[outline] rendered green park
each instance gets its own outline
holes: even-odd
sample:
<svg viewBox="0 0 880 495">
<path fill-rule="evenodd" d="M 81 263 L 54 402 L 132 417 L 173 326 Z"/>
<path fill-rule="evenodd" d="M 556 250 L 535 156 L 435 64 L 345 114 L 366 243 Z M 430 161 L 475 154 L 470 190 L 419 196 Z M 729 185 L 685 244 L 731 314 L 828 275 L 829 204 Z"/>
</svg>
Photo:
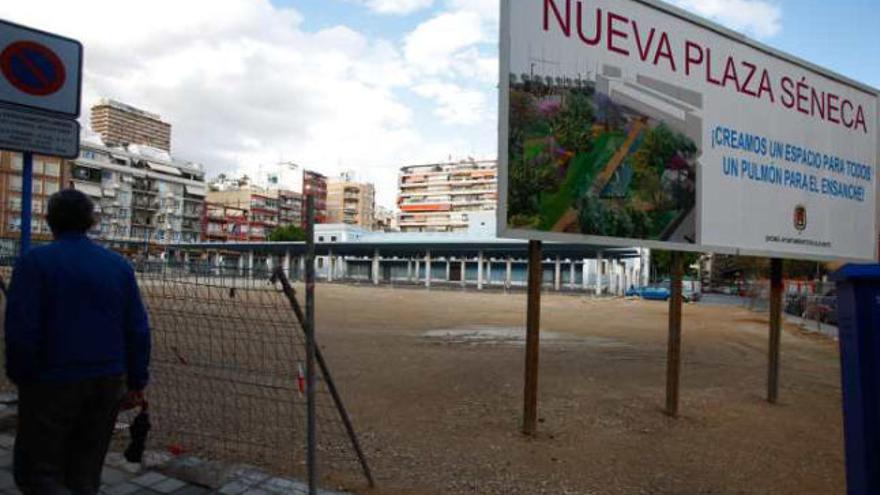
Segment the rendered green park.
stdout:
<svg viewBox="0 0 880 495">
<path fill-rule="evenodd" d="M 695 205 L 696 160 L 697 148 L 693 141 L 661 122 L 657 122 L 613 102 L 607 96 L 597 93 L 592 82 L 556 86 L 545 85 L 539 81 L 512 85 L 510 95 L 508 221 L 510 228 L 665 241 Z"/>
</svg>

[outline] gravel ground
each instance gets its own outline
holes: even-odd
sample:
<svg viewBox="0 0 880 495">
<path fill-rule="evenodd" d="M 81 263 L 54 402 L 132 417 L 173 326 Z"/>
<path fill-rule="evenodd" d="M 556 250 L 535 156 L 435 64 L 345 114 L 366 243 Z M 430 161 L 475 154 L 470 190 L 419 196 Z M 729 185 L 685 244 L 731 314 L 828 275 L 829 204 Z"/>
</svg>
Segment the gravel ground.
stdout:
<svg viewBox="0 0 880 495">
<path fill-rule="evenodd" d="M 661 413 L 665 396 L 666 304 L 626 300 L 596 300 L 575 296 L 544 294 L 540 379 L 539 436 L 527 439 L 518 433 L 521 418 L 524 350 L 522 339 L 526 295 L 321 284 L 317 290 L 318 337 L 360 435 L 379 487 L 359 491 L 356 472 L 339 477 L 325 469 L 327 485 L 375 495 L 522 494 L 644 494 L 659 495 L 832 494 L 845 493 L 838 355 L 835 342 L 787 327 L 782 341 L 781 404 L 772 407 L 763 400 L 766 372 L 767 317 L 734 306 L 690 305 L 685 308 L 684 322 L 681 419 L 671 420 Z"/>
<path fill-rule="evenodd" d="M 525 295 L 319 285 L 317 306 L 319 339 L 356 423 L 379 484 L 373 495 L 494 494 L 773 494 L 824 495 L 845 492 L 837 344 L 788 327 L 783 337 L 780 405 L 771 407 L 765 401 L 767 317 L 731 306 L 690 305 L 685 308 L 684 324 L 681 419 L 673 420 L 661 413 L 665 396 L 666 304 L 626 300 L 596 301 L 580 297 L 545 294 L 542 307 L 543 327 L 540 378 L 540 433 L 534 440 L 518 434 L 521 409 L 524 353 L 520 334 L 525 317 Z"/>
</svg>

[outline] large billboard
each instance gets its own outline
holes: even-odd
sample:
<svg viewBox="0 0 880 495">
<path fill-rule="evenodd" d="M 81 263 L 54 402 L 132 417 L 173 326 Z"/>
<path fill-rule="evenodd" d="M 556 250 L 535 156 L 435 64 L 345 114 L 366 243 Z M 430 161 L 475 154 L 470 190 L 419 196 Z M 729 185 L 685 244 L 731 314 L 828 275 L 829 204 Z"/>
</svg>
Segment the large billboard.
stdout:
<svg viewBox="0 0 880 495">
<path fill-rule="evenodd" d="M 504 237 L 811 259 L 877 260 L 878 241 L 878 91 L 748 40 L 742 36 L 652 0 L 503 0 L 501 37 L 499 236 Z"/>
</svg>

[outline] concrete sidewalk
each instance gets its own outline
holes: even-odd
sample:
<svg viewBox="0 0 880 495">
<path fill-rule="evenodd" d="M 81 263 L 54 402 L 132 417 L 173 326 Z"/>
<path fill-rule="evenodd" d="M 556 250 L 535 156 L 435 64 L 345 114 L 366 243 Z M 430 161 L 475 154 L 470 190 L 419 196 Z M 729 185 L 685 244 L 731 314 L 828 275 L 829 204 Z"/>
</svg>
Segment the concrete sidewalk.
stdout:
<svg viewBox="0 0 880 495">
<path fill-rule="evenodd" d="M 293 479 L 276 477 L 255 468 L 245 466 L 225 469 L 218 468 L 219 464 L 206 462 L 194 457 L 175 458 L 165 454 L 151 453 L 151 464 L 156 468 L 143 470 L 139 465 L 127 463 L 120 453 L 110 453 L 102 475 L 101 495 L 205 495 L 210 494 L 233 495 L 270 495 L 275 494 L 308 495 L 307 484 Z M 0 434 L 0 495 L 21 495 L 14 482 L 12 470 L 12 452 L 14 437 L 9 434 Z M 322 495 L 346 495 L 341 492 L 318 491 Z M 204 480 L 205 485 L 185 480 Z M 176 477 L 168 474 L 179 473 Z"/>
</svg>

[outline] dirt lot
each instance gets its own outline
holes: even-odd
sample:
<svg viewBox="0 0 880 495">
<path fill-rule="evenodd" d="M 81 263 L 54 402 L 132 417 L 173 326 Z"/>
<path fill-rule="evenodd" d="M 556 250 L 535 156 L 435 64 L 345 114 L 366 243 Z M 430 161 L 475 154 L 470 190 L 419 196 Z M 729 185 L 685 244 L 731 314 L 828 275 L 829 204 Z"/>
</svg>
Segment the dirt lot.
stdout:
<svg viewBox="0 0 880 495">
<path fill-rule="evenodd" d="M 662 413 L 665 386 L 666 304 L 624 300 L 596 302 L 582 297 L 545 295 L 542 309 L 544 338 L 541 351 L 540 388 L 540 436 L 531 440 L 520 435 L 524 349 L 513 336 L 525 325 L 525 295 L 321 285 L 317 305 L 319 338 L 352 413 L 379 483 L 374 495 L 495 494 L 772 494 L 823 495 L 845 493 L 837 343 L 787 328 L 783 339 L 781 405 L 771 406 L 763 401 L 766 371 L 766 317 L 734 307 L 692 305 L 685 307 L 681 419 L 671 420 Z"/>
</svg>

